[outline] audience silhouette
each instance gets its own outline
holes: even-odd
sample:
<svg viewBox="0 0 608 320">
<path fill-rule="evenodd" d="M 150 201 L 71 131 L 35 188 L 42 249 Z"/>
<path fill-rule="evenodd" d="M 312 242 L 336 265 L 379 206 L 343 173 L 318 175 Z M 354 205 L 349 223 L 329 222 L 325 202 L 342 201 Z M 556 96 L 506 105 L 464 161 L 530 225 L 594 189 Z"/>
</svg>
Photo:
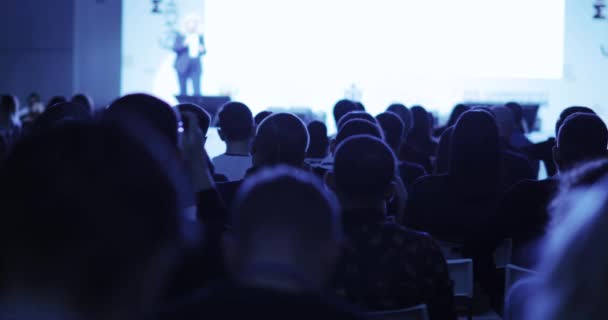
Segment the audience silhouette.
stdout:
<svg viewBox="0 0 608 320">
<path fill-rule="evenodd" d="M 98 108 L 85 92 L 70 97 L 54 96 L 44 108 L 38 95 L 32 94 L 22 111 L 15 95 L 0 96 L 0 202 L 4 209 L 0 217 L 0 319 L 203 319 L 207 318 L 324 319 L 357 319 L 424 304 L 431 319 L 456 319 L 459 314 L 453 286 L 459 279 L 449 267 L 455 251 L 461 258 L 473 260 L 473 306 L 481 312 L 491 308 L 508 319 L 605 319 L 600 285 L 605 277 L 601 249 L 608 170 L 608 129 L 601 117 L 588 107 L 577 106 L 564 109 L 555 125 L 555 137 L 533 144 L 528 124 L 529 107 L 515 102 L 478 108 L 457 104 L 445 124 L 434 123 L 441 118 L 416 105 L 410 109 L 400 103 L 391 104 L 385 112 L 371 115 L 361 102 L 344 99 L 334 104 L 335 136 L 322 120 L 306 122 L 294 114 L 263 111 L 254 116 L 243 102 L 228 102 L 213 116 L 197 104 L 185 103 L 174 107 L 148 94 L 131 94 L 116 99 L 106 108 Z M 213 125 L 226 145 L 225 153 L 211 160 L 206 150 Z M 512 265 L 534 270 L 538 273 L 511 287 Z M 500 245 L 510 243 L 507 261 L 499 262 Z M 549 177 L 538 181 L 539 161 L 544 163 Z"/>
</svg>

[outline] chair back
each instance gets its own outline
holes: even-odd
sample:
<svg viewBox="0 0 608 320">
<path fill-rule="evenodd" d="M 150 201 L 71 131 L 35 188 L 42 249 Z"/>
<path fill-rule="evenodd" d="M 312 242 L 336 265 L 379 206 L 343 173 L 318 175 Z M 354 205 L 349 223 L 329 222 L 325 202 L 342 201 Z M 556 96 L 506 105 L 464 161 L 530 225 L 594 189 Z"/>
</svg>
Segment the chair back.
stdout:
<svg viewBox="0 0 608 320">
<path fill-rule="evenodd" d="M 474 286 L 473 269 L 473 259 L 458 259 L 456 260 L 449 260 L 447 261 L 450 277 L 454 284 L 454 292 L 455 296 L 465 296 L 471 298 L 473 297 Z"/>
</svg>

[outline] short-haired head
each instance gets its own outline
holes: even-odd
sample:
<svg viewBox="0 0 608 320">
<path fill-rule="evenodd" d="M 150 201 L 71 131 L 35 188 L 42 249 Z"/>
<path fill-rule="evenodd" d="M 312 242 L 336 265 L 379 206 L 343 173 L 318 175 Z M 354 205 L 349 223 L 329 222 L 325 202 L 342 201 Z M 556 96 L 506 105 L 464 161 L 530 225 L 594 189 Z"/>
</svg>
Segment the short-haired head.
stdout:
<svg viewBox="0 0 608 320">
<path fill-rule="evenodd" d="M 452 110 L 447 125 L 447 127 L 451 127 L 451 126 L 455 125 L 459 117 L 465 112 L 471 109 L 470 108 L 470 107 L 464 104 L 457 104 Z"/>
<path fill-rule="evenodd" d="M 250 140 L 254 132 L 254 122 L 252 113 L 248 106 L 240 102 L 229 102 L 222 106 L 218 113 L 218 123 L 220 136 L 223 140 L 228 142 L 241 141 L 246 141 Z"/>
<path fill-rule="evenodd" d="M 358 111 L 353 111 L 346 114 L 342 117 L 338 123 L 338 128 L 337 126 L 338 131 L 343 127 L 345 123 L 351 120 L 356 119 L 360 119 L 369 121 L 373 123 L 377 123 L 377 120 L 370 114 L 364 111 L 362 111 L 356 110 Z"/>
<path fill-rule="evenodd" d="M 325 190 L 321 181 L 312 173 L 289 166 L 279 166 L 262 170 L 245 180 L 238 192 L 232 211 L 233 222 L 230 234 L 226 237 L 225 256 L 232 272 L 239 278 L 239 273 L 246 270 L 253 263 L 261 261 L 286 265 L 295 269 L 310 277 L 315 286 L 323 286 L 332 271 L 337 251 L 337 245 L 341 237 L 341 229 L 340 210 L 337 201 Z"/>
<path fill-rule="evenodd" d="M 340 100 L 334 105 L 333 110 L 334 119 L 337 126 L 342 117 L 348 113 L 353 111 L 357 111 L 359 110 L 357 106 L 353 101 L 345 99 L 341 100 Z"/>
<path fill-rule="evenodd" d="M 559 131 L 565 120 L 571 115 L 575 113 L 584 113 L 596 115 L 595 111 L 588 107 L 582 106 L 572 106 L 563 110 L 560 114 L 558 119 L 556 123 L 555 132 L 556 138 L 559 134 Z"/>
<path fill-rule="evenodd" d="M 257 127 L 264 119 L 273 114 L 273 112 L 272 111 L 264 110 L 255 115 L 254 120 L 255 126 Z"/>
<path fill-rule="evenodd" d="M 387 200 L 385 199 L 392 189 L 392 184 L 396 171 L 396 159 L 394 153 L 386 143 L 379 138 L 368 135 L 355 135 L 347 139 L 338 146 L 335 156 L 333 173 L 335 186 L 337 193 L 341 200 L 345 199 L 361 201 L 370 201 L 370 202 Z"/>
<path fill-rule="evenodd" d="M 7 95 L 9 94 L 5 95 L 0 96 L 0 114 L 1 114 L 3 118 L 9 118 L 15 115 L 19 110 L 19 101 L 17 97 L 13 95 Z"/>
<path fill-rule="evenodd" d="M 361 119 L 354 119 L 346 122 L 338 132 L 335 139 L 334 144 L 334 150 L 344 141 L 348 138 L 357 135 L 369 135 L 375 137 L 379 139 L 384 140 L 384 135 L 382 130 L 376 122 L 371 122 L 367 120 Z"/>
<path fill-rule="evenodd" d="M 199 127 L 204 135 L 206 135 L 210 126 L 211 118 L 209 114 L 206 110 L 199 106 L 195 104 L 189 103 L 183 103 L 176 106 L 180 114 L 189 113 L 193 114 L 197 118 Z M 183 116 L 182 120 L 184 123 L 184 128 L 187 128 L 189 124 L 186 123 L 187 119 Z"/>
<path fill-rule="evenodd" d="M 404 124 L 404 140 L 406 139 L 413 126 L 413 120 L 411 112 L 404 104 L 398 103 L 394 103 L 390 105 L 389 106 L 386 111 L 392 112 L 398 115 L 403 122 Z"/>
<path fill-rule="evenodd" d="M 104 117 L 110 119 L 114 119 L 118 121 L 125 118 L 130 118 L 134 117 L 146 122 L 149 126 L 163 134 L 177 148 L 180 144 L 180 127 L 181 119 L 178 111 L 165 102 L 155 97 L 145 94 L 131 94 L 122 97 L 114 101 L 104 112 Z"/>
<path fill-rule="evenodd" d="M 385 138 L 385 140 L 392 150 L 397 153 L 401 145 L 405 127 L 402 121 L 399 116 L 394 113 L 389 111 L 380 114 L 376 116 L 378 122 L 383 131 Z"/>
<path fill-rule="evenodd" d="M 325 158 L 329 150 L 329 140 L 327 132 L 327 127 L 323 122 L 315 120 L 311 122 L 307 125 L 308 132 L 310 137 L 310 144 L 307 153 L 307 158 Z"/>
<path fill-rule="evenodd" d="M 42 131 L 57 126 L 61 125 L 67 122 L 84 122 L 92 119 L 92 115 L 89 108 L 83 105 L 70 102 L 61 103 L 55 104 L 45 110 L 34 122 L 30 130 L 33 131 Z"/>
<path fill-rule="evenodd" d="M 68 100 L 63 96 L 53 96 L 48 102 L 44 109 L 46 109 L 56 104 L 61 103 L 68 102 Z"/>
<path fill-rule="evenodd" d="M 554 151 L 554 158 L 560 170 L 567 170 L 582 162 L 599 158 L 607 157 L 607 153 L 606 149 L 608 144 L 608 130 L 605 124 L 597 115 L 586 113 L 576 113 L 567 117 L 561 126 Z"/>
<path fill-rule="evenodd" d="M 95 108 L 94 103 L 91 97 L 88 95 L 82 93 L 78 94 L 77 94 L 72 97 L 71 102 L 77 104 L 81 105 L 87 109 L 88 109 L 91 114 L 93 114 L 94 108 Z"/>
<path fill-rule="evenodd" d="M 252 152 L 253 162 L 254 166 L 262 166 L 282 164 L 286 164 L 298 167 L 303 164 L 309 144 L 309 137 L 307 128 L 301 120 L 295 115 L 288 113 L 274 113 L 260 123 L 253 141 Z"/>
</svg>

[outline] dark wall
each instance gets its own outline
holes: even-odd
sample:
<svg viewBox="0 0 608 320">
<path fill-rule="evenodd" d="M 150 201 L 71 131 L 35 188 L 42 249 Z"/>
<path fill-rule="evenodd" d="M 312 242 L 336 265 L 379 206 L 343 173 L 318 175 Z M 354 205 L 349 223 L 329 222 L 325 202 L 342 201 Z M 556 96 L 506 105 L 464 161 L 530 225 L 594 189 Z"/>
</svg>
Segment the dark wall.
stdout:
<svg viewBox="0 0 608 320">
<path fill-rule="evenodd" d="M 14 94 L 24 99 L 31 91 L 36 91 L 46 98 L 56 94 L 66 95 L 72 93 L 73 83 L 73 35 L 74 31 L 73 18 L 73 0 L 55 0 L 51 1 L 29 0 L 1 0 L 2 12 L 0 22 L 0 74 L 0 92 Z"/>
<path fill-rule="evenodd" d="M 85 92 L 91 95 L 98 106 L 103 106 L 120 94 L 121 34 L 122 2 L 118 0 L 1 0 L 0 35 L 0 93 L 9 93 L 17 95 L 24 102 L 28 94 L 35 91 L 41 94 L 44 100 L 54 95 L 63 95 L 70 96 L 77 92 Z"/>
<path fill-rule="evenodd" d="M 74 65 L 75 69 L 74 78 L 74 92 L 85 92 L 92 96 L 98 107 L 107 105 L 120 94 L 122 10 L 122 0 L 75 0 Z"/>
</svg>

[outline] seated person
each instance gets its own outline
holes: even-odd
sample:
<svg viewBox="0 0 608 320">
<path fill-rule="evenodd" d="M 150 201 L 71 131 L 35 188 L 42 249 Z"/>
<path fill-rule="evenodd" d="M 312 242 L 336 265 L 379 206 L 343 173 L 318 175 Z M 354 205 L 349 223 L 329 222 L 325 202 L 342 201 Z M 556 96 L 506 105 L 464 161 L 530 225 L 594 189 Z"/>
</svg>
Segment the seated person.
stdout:
<svg viewBox="0 0 608 320">
<path fill-rule="evenodd" d="M 243 179 L 248 169 L 252 167 L 251 148 L 251 141 L 255 130 L 253 117 L 251 111 L 245 104 L 238 102 L 229 102 L 223 106 L 218 113 L 218 123 L 219 127 L 218 132 L 220 137 L 226 144 L 226 152 L 223 154 L 212 159 L 216 173 L 224 175 L 231 181 Z"/>
<path fill-rule="evenodd" d="M 309 136 L 305 125 L 299 118 L 292 114 L 288 113 L 274 113 L 264 120 L 257 129 L 252 145 L 252 161 L 253 167 L 249 170 L 249 174 L 253 173 L 265 167 L 274 166 L 281 164 L 289 165 L 294 167 L 301 168 L 308 167 L 305 164 L 305 158 L 309 143 Z M 227 206 L 231 206 L 237 191 L 243 180 L 238 180 L 225 183 L 219 183 L 218 188 Z"/>
<path fill-rule="evenodd" d="M 387 111 L 397 114 L 404 123 L 404 131 L 402 139 L 402 143 L 399 149 L 399 153 L 397 154 L 398 160 L 420 165 L 424 168 L 426 172 L 432 172 L 433 168 L 430 157 L 412 147 L 408 142 L 408 138 L 412 130 L 414 124 L 412 114 L 410 110 L 402 104 L 398 103 L 390 105 L 387 109 Z"/>
<path fill-rule="evenodd" d="M 310 144 L 307 153 L 306 162 L 310 165 L 314 167 L 320 165 L 327 157 L 329 153 L 329 140 L 327 132 L 327 128 L 323 122 L 317 121 L 313 121 L 308 124 L 307 129 L 309 133 L 310 139 Z"/>
<path fill-rule="evenodd" d="M 247 179 L 239 191 L 232 214 L 234 218 L 231 232 L 224 237 L 224 254 L 232 280 L 208 288 L 161 312 L 159 319 L 282 319 L 357 319 L 356 312 L 324 294 L 338 256 L 341 231 L 338 202 L 329 196 L 319 180 L 313 174 L 291 167 L 279 166 L 272 169 L 262 169 Z"/>
<path fill-rule="evenodd" d="M 176 106 L 177 109 L 182 117 L 182 121 L 183 125 L 185 131 L 189 129 L 188 117 L 185 117 L 185 115 L 190 114 L 195 117 L 198 121 L 198 125 L 201 131 L 203 138 L 202 147 L 204 148 L 207 139 L 207 135 L 211 120 L 211 116 L 201 107 L 197 105 L 189 103 L 184 103 Z M 216 182 L 225 182 L 229 179 L 224 175 L 215 173 L 215 168 L 212 162 L 207 157 L 209 168 L 213 177 Z"/>
<path fill-rule="evenodd" d="M 552 150 L 555 144 L 555 138 L 551 137 L 545 141 L 524 147 L 524 150 L 529 157 L 540 160 L 544 163 L 549 177 L 554 176 L 557 172 L 557 168 L 554 162 Z M 567 117 L 575 113 L 583 113 L 596 114 L 593 110 L 587 107 L 579 106 L 573 106 L 565 109 L 561 112 L 559 118 L 556 123 L 555 130 L 555 137 L 558 137 L 559 130 Z"/>
<path fill-rule="evenodd" d="M 427 234 L 404 228 L 394 223 L 386 223 L 387 207 L 386 201 L 392 196 L 396 164 L 395 156 L 388 146 L 379 138 L 363 135 L 349 137 L 340 145 L 336 153 L 334 171 L 327 178 L 329 186 L 334 189 L 343 207 L 343 223 L 347 241 L 345 251 L 336 271 L 334 282 L 337 293 L 348 300 L 369 310 L 380 311 L 410 307 L 420 304 L 427 304 L 431 319 L 456 319 L 454 311 L 452 283 L 449 276 L 446 262 L 439 248 L 432 238 Z"/>
<path fill-rule="evenodd" d="M 520 265 L 528 267 L 536 266 L 536 256 L 535 249 L 536 241 L 543 235 L 549 221 L 548 206 L 558 190 L 559 179 L 549 178 L 541 181 L 526 180 L 513 187 L 504 197 L 498 215 L 494 220 L 498 228 L 495 236 L 503 238 L 514 238 L 514 260 Z M 554 156 L 559 172 L 566 172 L 586 161 L 608 157 L 606 149 L 608 142 L 608 130 L 602 120 L 596 115 L 586 113 L 576 113 L 566 118 L 561 127 L 554 152 Z"/>
<path fill-rule="evenodd" d="M 399 154 L 402 143 L 403 131 L 405 130 L 405 126 L 399 117 L 395 114 L 391 112 L 384 112 L 375 117 L 384 133 L 385 139 L 386 142 L 395 154 Z M 426 175 L 425 169 L 421 166 L 417 164 L 405 161 L 399 161 L 398 168 L 400 176 L 402 180 L 407 188 L 411 187 L 416 180 L 421 177 Z"/>
<path fill-rule="evenodd" d="M 98 124 L 69 122 L 41 132 L 30 134 L 16 144 L 0 174 L 4 214 L 0 215 L 0 257 L 2 264 L 0 298 L 0 319 L 142 319 L 158 302 L 158 298 L 184 242 L 182 202 L 179 193 L 179 172 L 170 168 L 178 162 L 170 156 L 172 148 L 160 135 L 149 136 L 152 144 L 144 144 L 115 126 L 104 123 Z M 163 158 L 173 161 L 164 163 L 150 150 L 151 145 Z"/>
</svg>

